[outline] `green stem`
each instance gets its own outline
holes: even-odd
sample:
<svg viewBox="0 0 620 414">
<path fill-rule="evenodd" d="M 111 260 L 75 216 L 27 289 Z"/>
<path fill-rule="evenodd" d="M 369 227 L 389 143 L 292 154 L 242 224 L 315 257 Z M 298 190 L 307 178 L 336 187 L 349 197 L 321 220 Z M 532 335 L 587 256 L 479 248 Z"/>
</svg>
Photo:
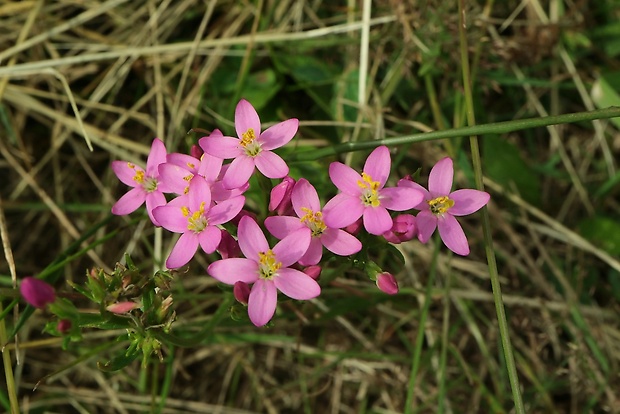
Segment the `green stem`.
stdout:
<svg viewBox="0 0 620 414">
<path fill-rule="evenodd" d="M 17 395 L 17 391 L 15 385 L 13 373 L 11 356 L 8 348 L 4 346 L 8 341 L 7 333 L 4 318 L 0 322 L 0 342 L 3 346 L 2 351 L 2 358 L 4 367 L 6 386 L 11 408 L 11 414 L 15 414 L 19 413 L 19 407 Z M 2 311 L 2 304 L 0 300 L 0 311 Z"/>
<path fill-rule="evenodd" d="M 516 120 L 470 126 L 459 128 L 449 129 L 376 140 L 356 142 L 349 142 L 305 152 L 299 152 L 290 155 L 289 160 L 297 162 L 315 160 L 329 156 L 333 156 L 342 153 L 376 148 L 381 145 L 391 146 L 458 137 L 493 134 L 498 135 L 531 128 L 562 124 L 620 117 L 620 107 L 613 107 L 590 111 L 543 117 Z"/>
<path fill-rule="evenodd" d="M 481 209 L 483 234 L 490 278 L 498 322 L 502 347 L 515 407 L 515 412 L 519 414 L 525 413 L 519 384 L 519 380 L 509 334 L 509 329 L 505 313 L 493 244 L 489 215 L 486 206 Z M 475 120 L 474 107 L 471 86 L 471 82 L 466 34 L 465 9 L 464 0 L 459 0 L 459 31 L 462 72 L 468 125 L 475 126 Z M 470 143 L 476 187 L 480 191 L 484 190 L 481 160 L 477 136 L 472 133 L 470 137 Z"/>
<path fill-rule="evenodd" d="M 419 369 L 422 349 L 425 335 L 426 321 L 429 311 L 432 298 L 432 292 L 437 270 L 437 262 L 441 241 L 435 236 L 432 261 L 426 288 L 424 302 L 420 316 L 413 357 L 406 402 L 405 407 L 405 413 L 410 414 L 413 410 L 413 399 L 415 392 L 415 387 L 417 375 Z"/>
</svg>

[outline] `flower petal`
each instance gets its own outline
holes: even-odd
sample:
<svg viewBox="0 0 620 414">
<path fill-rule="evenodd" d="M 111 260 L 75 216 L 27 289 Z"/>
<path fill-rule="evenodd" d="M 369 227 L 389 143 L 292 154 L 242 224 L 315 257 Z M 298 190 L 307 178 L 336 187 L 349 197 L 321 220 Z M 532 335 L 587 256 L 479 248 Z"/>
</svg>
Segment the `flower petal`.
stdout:
<svg viewBox="0 0 620 414">
<path fill-rule="evenodd" d="M 488 203 L 490 199 L 490 195 L 487 193 L 482 191 L 470 189 L 462 189 L 454 192 L 449 195 L 449 198 L 455 202 L 453 207 L 449 209 L 449 214 L 456 216 L 462 216 L 474 213 Z"/>
<path fill-rule="evenodd" d="M 467 239 L 462 228 L 456 219 L 456 218 L 449 214 L 445 214 L 443 217 L 438 219 L 438 227 L 439 233 L 444 243 L 450 250 L 459 255 L 464 256 L 468 255 L 470 251 Z"/>
<path fill-rule="evenodd" d="M 193 177 L 193 173 L 186 168 L 170 163 L 159 164 L 158 171 L 160 182 L 165 184 L 170 191 L 179 194 L 184 194 L 187 190 L 189 186 L 189 182 Z"/>
<path fill-rule="evenodd" d="M 330 178 L 336 187 L 341 191 L 352 196 L 356 197 L 360 195 L 361 191 L 358 183 L 362 181 L 361 175 L 356 171 L 350 167 L 340 162 L 332 162 L 329 167 L 329 174 Z"/>
<path fill-rule="evenodd" d="M 436 163 L 431 170 L 429 177 L 429 181 L 428 188 L 432 199 L 441 196 L 447 196 L 450 192 L 452 186 L 454 173 L 453 170 L 453 161 L 448 157 L 446 157 Z"/>
<path fill-rule="evenodd" d="M 258 267 L 258 263 L 252 260 L 244 258 L 229 258 L 212 262 L 207 269 L 207 273 L 214 278 L 219 281 L 226 284 L 233 285 L 237 282 L 254 283 L 258 278 L 259 271 Z"/>
<path fill-rule="evenodd" d="M 284 177 L 289 173 L 289 168 L 285 161 L 278 155 L 270 151 L 262 150 L 254 159 L 255 165 L 260 172 L 267 177 L 275 179 Z"/>
<path fill-rule="evenodd" d="M 323 233 L 320 239 L 322 244 L 329 250 L 334 253 L 341 256 L 348 256 L 356 253 L 360 251 L 362 247 L 362 243 L 357 238 L 343 230 L 328 228 Z"/>
<path fill-rule="evenodd" d="M 269 246 L 264 234 L 256 222 L 250 216 L 245 216 L 240 219 L 238 230 L 238 241 L 241 250 L 246 257 L 257 262 L 259 261 L 259 252 L 266 252 L 269 250 Z"/>
<path fill-rule="evenodd" d="M 281 147 L 288 143 L 294 136 L 297 132 L 299 123 L 298 119 L 292 118 L 274 125 L 270 127 L 260 134 L 260 141 L 264 150 L 270 150 Z"/>
<path fill-rule="evenodd" d="M 269 280 L 259 279 L 253 284 L 248 301 L 248 311 L 249 317 L 253 324 L 258 327 L 263 326 L 269 322 L 273 316 L 275 312 L 277 304 L 277 289 L 273 281 Z"/>
<path fill-rule="evenodd" d="M 384 188 L 379 191 L 381 205 L 387 209 L 395 211 L 405 211 L 414 208 L 424 200 L 424 194 L 417 189 L 404 187 L 391 187 L 387 188 Z"/>
<path fill-rule="evenodd" d="M 393 222 L 390 215 L 384 207 L 380 206 L 378 207 L 369 207 L 365 208 L 363 215 L 363 221 L 365 229 L 371 234 L 376 235 L 381 235 L 385 232 L 391 229 Z"/>
<path fill-rule="evenodd" d="M 238 137 L 241 138 L 249 129 L 253 129 L 256 137 L 259 137 L 261 130 L 261 126 L 259 117 L 253 106 L 245 99 L 241 99 L 237 105 L 235 111 L 235 127 Z"/>
<path fill-rule="evenodd" d="M 272 250 L 279 262 L 281 262 L 282 267 L 287 267 L 298 261 L 307 251 L 311 240 L 311 231 L 307 228 L 302 228 L 290 234 L 277 243 Z"/>
<path fill-rule="evenodd" d="M 207 214 L 208 220 L 211 225 L 217 225 L 226 223 L 236 217 L 242 209 L 245 203 L 245 196 L 237 196 L 220 202 L 220 203 L 212 207 Z"/>
<path fill-rule="evenodd" d="M 158 172 L 157 169 L 159 165 L 166 162 L 166 148 L 162 140 L 156 137 L 153 141 L 150 152 L 147 159 L 146 170 L 146 175 L 150 177 L 157 177 Z"/>
<path fill-rule="evenodd" d="M 176 233 L 184 233 L 187 229 L 187 219 L 184 215 L 180 207 L 171 205 L 170 204 L 158 207 L 153 210 L 153 214 L 159 225 L 169 231 Z"/>
<path fill-rule="evenodd" d="M 306 300 L 314 298 L 320 295 L 321 289 L 318 283 L 313 278 L 298 270 L 287 268 L 283 268 L 278 271 L 278 276 L 273 279 L 273 281 L 278 290 L 279 290 L 287 296 L 293 299 L 300 300 Z"/>
<path fill-rule="evenodd" d="M 264 222 L 265 226 L 270 233 L 275 237 L 279 239 L 282 239 L 291 233 L 307 226 L 301 222 L 299 218 L 287 216 L 271 216 L 266 218 Z"/>
<path fill-rule="evenodd" d="M 197 173 L 202 176 L 210 183 L 214 183 L 217 179 L 221 171 L 223 163 L 223 159 L 218 157 L 213 156 L 207 153 L 204 153 L 201 158 Z"/>
<path fill-rule="evenodd" d="M 248 182 L 255 168 L 255 163 L 254 158 L 249 157 L 244 154 L 235 158 L 229 166 L 222 180 L 223 186 L 228 189 L 233 189 L 241 187 Z"/>
<path fill-rule="evenodd" d="M 200 245 L 202 249 L 205 253 L 210 254 L 214 252 L 218 247 L 221 240 L 221 230 L 217 227 L 209 225 L 202 231 L 198 235 L 198 240 Z"/>
<path fill-rule="evenodd" d="M 426 243 L 430 238 L 434 232 L 437 226 L 437 217 L 428 210 L 422 210 L 417 214 L 416 219 L 416 223 L 418 227 L 418 240 L 423 243 Z"/>
<path fill-rule="evenodd" d="M 400 179 L 397 184 L 398 187 L 410 188 L 415 189 L 423 193 L 423 200 L 417 205 L 412 208 L 419 210 L 425 209 L 429 209 L 429 205 L 425 202 L 432 199 L 428 190 L 419 184 L 410 180 L 404 179 Z"/>
<path fill-rule="evenodd" d="M 122 196 L 112 207 L 111 212 L 116 215 L 125 215 L 129 214 L 133 212 L 137 209 L 145 202 L 146 198 L 146 193 L 142 187 L 137 187 L 132 189 Z"/>
<path fill-rule="evenodd" d="M 389 150 L 386 146 L 380 146 L 371 152 L 366 161 L 363 170 L 367 174 L 371 177 L 373 181 L 378 181 L 380 184 L 379 188 L 382 188 L 385 184 L 390 173 L 391 161 Z"/>
<path fill-rule="evenodd" d="M 242 150 L 240 146 L 240 140 L 232 137 L 218 136 L 211 136 L 198 139 L 199 145 L 204 151 L 204 152 L 216 157 L 224 159 L 234 158 L 242 154 Z"/>
<path fill-rule="evenodd" d="M 361 217 L 364 211 L 364 207 L 361 202 L 358 196 L 351 196 L 345 193 L 339 193 L 327 203 L 323 209 L 323 218 L 326 225 L 331 228 L 341 228 L 352 224 Z"/>
<path fill-rule="evenodd" d="M 194 174 L 197 174 L 199 165 L 200 165 L 200 160 L 190 155 L 179 153 L 172 153 L 167 155 L 167 164 L 171 164 L 179 167 Z M 161 164 L 157 170 L 161 171 Z"/>
<path fill-rule="evenodd" d="M 315 212 L 320 211 L 320 201 L 316 189 L 305 178 L 301 178 L 294 186 L 291 198 L 294 210 L 299 217 L 302 217 L 307 213 L 302 210 L 302 207 L 307 208 Z"/>
<path fill-rule="evenodd" d="M 211 203 L 211 194 L 210 187 L 204 177 L 198 176 L 194 176 L 191 180 L 189 184 L 188 201 L 189 199 L 189 209 L 193 212 L 201 211 L 201 207 L 205 211 L 210 209 Z"/>
<path fill-rule="evenodd" d="M 308 248 L 306 252 L 298 261 L 299 265 L 306 266 L 315 265 L 319 263 L 322 257 L 323 247 L 320 238 L 316 237 L 312 237 Z"/>
<path fill-rule="evenodd" d="M 134 179 L 138 171 L 143 172 L 145 171 L 142 168 L 132 163 L 124 161 L 113 161 L 111 164 L 111 168 L 117 177 L 122 183 L 131 187 L 135 187 L 139 185 Z"/>
<path fill-rule="evenodd" d="M 158 207 L 166 205 L 166 199 L 162 192 L 157 191 L 146 194 L 146 206 L 147 212 L 151 220 L 154 225 L 159 227 L 160 225 L 158 221 L 153 214 L 153 210 Z"/>
<path fill-rule="evenodd" d="M 188 263 L 192 258 L 196 252 L 199 244 L 198 237 L 195 233 L 191 232 L 183 233 L 173 248 L 166 262 L 166 268 L 171 269 L 178 268 Z"/>
</svg>

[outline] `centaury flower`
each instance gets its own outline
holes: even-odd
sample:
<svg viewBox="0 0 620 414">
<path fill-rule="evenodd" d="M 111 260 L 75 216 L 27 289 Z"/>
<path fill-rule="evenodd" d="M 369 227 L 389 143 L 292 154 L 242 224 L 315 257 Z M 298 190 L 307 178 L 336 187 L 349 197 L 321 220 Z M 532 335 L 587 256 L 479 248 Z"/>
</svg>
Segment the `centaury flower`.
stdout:
<svg viewBox="0 0 620 414">
<path fill-rule="evenodd" d="M 217 225 L 228 222 L 240 212 L 245 202 L 245 197 L 240 196 L 229 199 L 212 206 L 210 189 L 208 183 L 202 177 L 195 177 L 199 179 L 191 179 L 187 195 L 178 197 L 166 204 L 155 209 L 153 213 L 161 225 L 163 227 L 170 231 L 182 234 L 172 250 L 166 262 L 166 268 L 178 268 L 188 263 L 196 252 L 199 245 L 205 253 L 210 254 L 216 250 L 221 240 L 221 230 Z"/>
<path fill-rule="evenodd" d="M 420 210 L 416 217 L 416 221 L 418 228 L 418 239 L 425 244 L 437 228 L 445 245 L 455 253 L 463 256 L 468 255 L 470 251 L 467 239 L 462 228 L 455 217 L 472 214 L 488 203 L 491 195 L 482 191 L 470 189 L 463 189 L 451 192 L 453 181 L 453 161 L 449 158 L 444 158 L 435 164 L 429 175 L 428 186 L 428 191 L 423 187 L 412 181 L 404 179 L 399 181 L 398 187 L 416 189 L 424 193 L 424 200 L 413 208 Z"/>
<path fill-rule="evenodd" d="M 298 217 L 282 216 L 272 216 L 265 219 L 265 226 L 275 237 L 282 239 L 292 232 L 305 228 L 309 229 L 312 237 L 308 250 L 299 261 L 302 266 L 317 265 L 322 257 L 322 250 L 323 246 L 337 255 L 346 256 L 354 254 L 361 250 L 362 244 L 358 239 L 343 230 L 327 227 L 323 220 L 319 197 L 315 189 L 307 180 L 302 178 L 295 185 L 292 191 L 291 198 L 293 208 Z"/>
<path fill-rule="evenodd" d="M 287 165 L 281 157 L 271 151 L 284 145 L 290 141 L 297 132 L 299 122 L 295 118 L 287 120 L 272 126 L 261 133 L 261 125 L 259 117 L 256 111 L 248 101 L 242 99 L 238 104 L 235 111 L 235 128 L 239 138 L 216 136 L 212 135 L 200 139 L 199 144 L 205 152 L 223 159 L 234 159 L 222 179 L 225 188 L 238 188 L 247 183 L 256 167 L 262 174 L 269 178 L 282 178 L 286 176 L 289 170 Z"/>
<path fill-rule="evenodd" d="M 151 220 L 156 226 L 160 225 L 153 215 L 153 210 L 157 207 L 165 204 L 166 200 L 164 194 L 171 192 L 164 183 L 160 182 L 158 170 L 159 165 L 166 162 L 166 149 L 164 144 L 161 140 L 156 138 L 152 143 L 151 150 L 147 159 L 146 170 L 145 170 L 133 163 L 124 161 L 114 161 L 111 166 L 114 172 L 121 182 L 133 188 L 120 198 L 113 206 L 111 212 L 116 215 L 126 215 L 132 213 L 146 201 L 146 209 Z"/>
<path fill-rule="evenodd" d="M 221 282 L 232 285 L 238 282 L 253 283 L 248 300 L 248 314 L 253 324 L 260 327 L 268 323 L 274 315 L 277 303 L 277 290 L 289 297 L 298 300 L 307 300 L 317 297 L 320 293 L 320 287 L 316 281 L 306 274 L 300 271 L 289 267 L 300 259 L 306 251 L 310 243 L 310 231 L 295 231 L 280 241 L 271 249 L 262 231 L 258 225 L 251 217 L 246 216 L 241 219 L 238 229 L 238 241 L 245 258 L 232 258 L 220 260 L 212 263 L 207 270 L 210 275 Z"/>
<path fill-rule="evenodd" d="M 386 146 L 380 146 L 371 153 L 366 161 L 361 175 L 350 167 L 339 162 L 334 162 L 330 165 L 329 174 L 333 183 L 341 192 L 329 201 L 323 209 L 325 225 L 332 228 L 340 228 L 348 226 L 363 216 L 364 228 L 371 234 L 380 235 L 391 229 L 393 222 L 387 210 L 402 211 L 410 209 L 419 204 L 423 198 L 422 192 L 414 188 L 398 187 L 384 188 L 390 172 L 391 161 L 389 151 Z"/>
</svg>

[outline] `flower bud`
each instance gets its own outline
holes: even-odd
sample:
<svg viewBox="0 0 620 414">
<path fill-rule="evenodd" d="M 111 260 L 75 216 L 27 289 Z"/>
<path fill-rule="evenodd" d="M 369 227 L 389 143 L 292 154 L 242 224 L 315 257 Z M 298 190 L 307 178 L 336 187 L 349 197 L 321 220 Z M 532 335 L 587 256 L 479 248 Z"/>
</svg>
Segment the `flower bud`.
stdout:
<svg viewBox="0 0 620 414">
<path fill-rule="evenodd" d="M 343 229 L 344 230 L 352 235 L 357 235 L 363 226 L 363 219 L 361 218 L 356 221 Z"/>
<path fill-rule="evenodd" d="M 385 293 L 390 295 L 394 295 L 398 293 L 399 289 L 398 284 L 395 278 L 391 273 L 387 272 L 383 272 L 376 275 L 376 284 L 379 289 Z"/>
<path fill-rule="evenodd" d="M 195 158 L 198 159 L 200 159 L 204 152 L 201 147 L 200 147 L 197 145 L 192 145 L 191 149 L 190 150 L 190 155 Z"/>
<path fill-rule="evenodd" d="M 303 274 L 304 273 L 311 277 L 312 279 L 317 280 L 320 276 L 322 270 L 321 266 L 315 265 L 310 265 L 303 269 Z"/>
<path fill-rule="evenodd" d="M 239 281 L 234 284 L 233 291 L 234 296 L 237 301 L 246 306 L 248 303 L 250 292 L 250 288 L 248 284 L 244 282 Z"/>
<path fill-rule="evenodd" d="M 235 258 L 241 257 L 241 252 L 238 241 L 225 229 L 221 229 L 222 237 L 217 249 L 220 254 L 222 259 Z"/>
<path fill-rule="evenodd" d="M 280 183 L 273 187 L 270 194 L 269 211 L 275 211 L 277 215 L 285 215 L 292 211 L 292 206 L 291 195 L 296 182 L 292 177 L 285 176 Z"/>
<path fill-rule="evenodd" d="M 20 284 L 20 292 L 25 301 L 36 308 L 43 308 L 48 304 L 54 302 L 56 298 L 54 288 L 49 284 L 43 280 L 32 277 L 25 277 Z"/>
<path fill-rule="evenodd" d="M 72 322 L 70 320 L 66 319 L 62 319 L 58 321 L 57 325 L 57 329 L 61 334 L 65 334 L 69 332 L 72 326 Z"/>
<path fill-rule="evenodd" d="M 129 301 L 124 301 L 126 302 L 118 302 L 110 305 L 106 307 L 106 311 L 107 310 L 112 313 L 117 314 L 122 314 L 127 313 L 139 307 L 137 303 Z"/>
<path fill-rule="evenodd" d="M 414 215 L 402 214 L 394 218 L 392 228 L 383 234 L 383 236 L 389 243 L 398 244 L 411 240 L 417 236 L 418 231 Z"/>
</svg>

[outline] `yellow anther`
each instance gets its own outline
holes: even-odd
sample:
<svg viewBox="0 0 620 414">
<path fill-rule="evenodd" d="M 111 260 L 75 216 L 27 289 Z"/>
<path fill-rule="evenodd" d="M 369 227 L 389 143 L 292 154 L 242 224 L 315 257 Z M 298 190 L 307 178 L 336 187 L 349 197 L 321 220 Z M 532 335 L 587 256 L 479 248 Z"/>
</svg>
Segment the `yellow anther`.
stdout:
<svg viewBox="0 0 620 414">
<path fill-rule="evenodd" d="M 133 180 L 140 184 L 142 184 L 144 181 L 144 171 L 138 170 L 137 170 L 134 175 Z"/>
<path fill-rule="evenodd" d="M 271 279 L 277 272 L 281 267 L 282 263 L 277 261 L 275 255 L 271 249 L 266 252 L 259 252 L 259 266 L 260 276 L 265 279 Z"/>
<path fill-rule="evenodd" d="M 433 214 L 437 215 L 446 213 L 450 208 L 454 206 L 454 200 L 453 200 L 446 196 L 443 196 L 430 200 L 427 202 L 430 208 L 430 210 Z"/>
<path fill-rule="evenodd" d="M 315 212 L 308 208 L 304 207 L 300 208 L 306 213 L 303 217 L 299 218 L 301 222 L 306 224 L 311 230 L 313 236 L 320 236 L 324 231 L 327 228 L 323 220 L 322 214 L 323 213 L 319 211 Z"/>
<path fill-rule="evenodd" d="M 244 148 L 248 145 L 253 143 L 256 138 L 255 132 L 253 128 L 249 128 L 246 132 L 242 134 L 241 144 Z"/>
</svg>

